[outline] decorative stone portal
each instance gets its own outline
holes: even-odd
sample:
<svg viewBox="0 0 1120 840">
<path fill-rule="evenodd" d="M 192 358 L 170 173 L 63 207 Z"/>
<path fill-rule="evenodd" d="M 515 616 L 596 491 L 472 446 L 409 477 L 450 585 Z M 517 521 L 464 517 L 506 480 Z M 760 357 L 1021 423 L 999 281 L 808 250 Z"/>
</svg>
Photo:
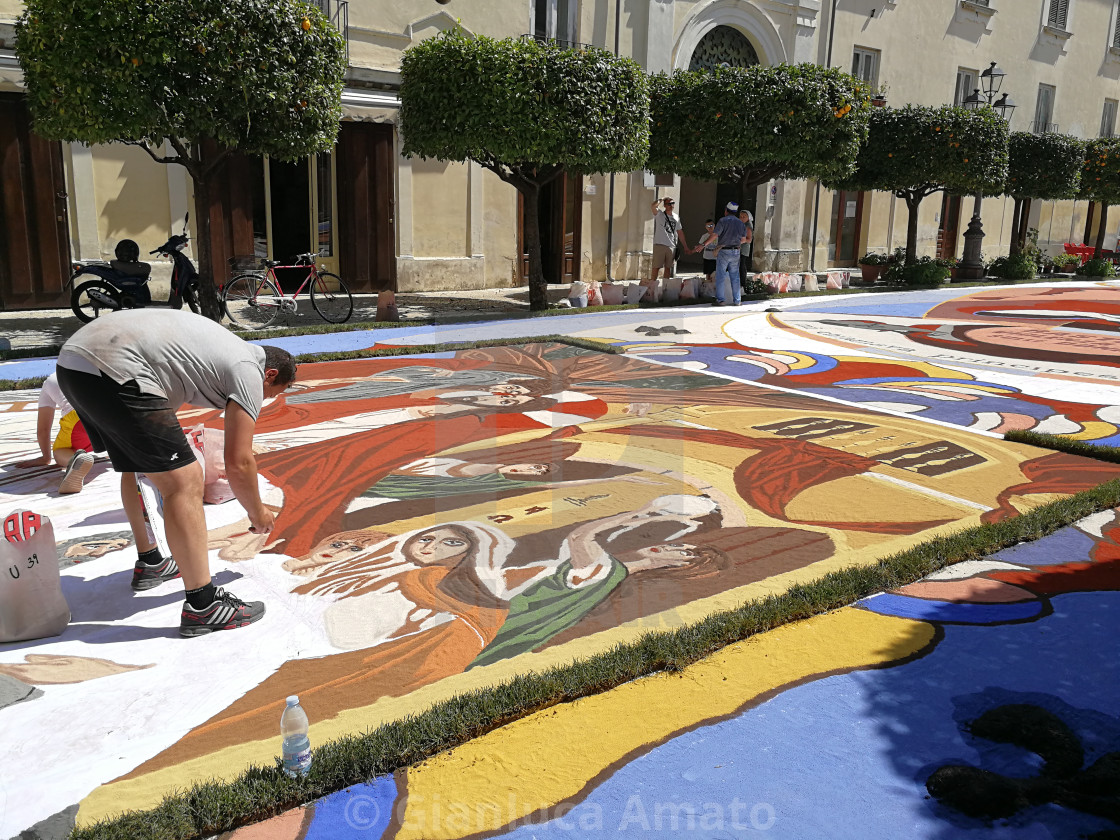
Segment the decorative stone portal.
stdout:
<svg viewBox="0 0 1120 840">
<path fill-rule="evenodd" d="M 746 67 L 760 63 L 756 50 L 747 37 L 739 30 L 731 26 L 719 25 L 708 31 L 701 39 L 692 55 L 688 70 L 711 69 L 724 64 L 734 67 Z"/>
</svg>

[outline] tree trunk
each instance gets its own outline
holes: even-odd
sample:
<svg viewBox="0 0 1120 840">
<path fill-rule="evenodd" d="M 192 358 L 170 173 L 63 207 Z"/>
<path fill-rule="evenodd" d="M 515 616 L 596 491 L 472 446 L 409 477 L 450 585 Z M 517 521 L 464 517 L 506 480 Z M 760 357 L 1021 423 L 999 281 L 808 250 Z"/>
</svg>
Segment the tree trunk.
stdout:
<svg viewBox="0 0 1120 840">
<path fill-rule="evenodd" d="M 1026 197 L 1023 202 L 1023 206 L 1019 223 L 1019 246 L 1020 250 L 1024 249 L 1027 243 L 1028 233 L 1030 229 L 1029 224 L 1031 209 L 1033 201 L 1032 197 Z"/>
<path fill-rule="evenodd" d="M 1013 257 L 1017 255 L 1021 249 L 1020 234 L 1022 225 L 1021 219 L 1023 204 L 1023 198 L 1016 197 L 1014 200 L 1014 205 L 1012 217 L 1012 224 L 1010 248 L 1009 255 Z"/>
<path fill-rule="evenodd" d="M 194 247 L 199 275 L 199 295 L 202 314 L 215 321 L 220 321 L 222 316 L 221 305 L 212 275 L 211 206 L 211 184 L 208 179 L 199 176 L 193 178 L 196 232 Z"/>
<path fill-rule="evenodd" d="M 1095 244 L 1094 259 L 1100 259 L 1104 248 L 1106 232 L 1109 206 L 1106 202 L 1102 202 L 1100 208 L 1100 221 Z"/>
<path fill-rule="evenodd" d="M 528 280 L 530 309 L 534 311 L 542 311 L 548 308 L 547 286 L 544 278 L 541 249 L 539 214 L 540 186 L 529 183 L 519 187 L 523 197 L 523 218 L 525 242 L 528 254 L 529 272 Z"/>
<path fill-rule="evenodd" d="M 908 211 L 905 264 L 910 266 L 916 262 L 916 246 L 918 230 L 918 212 L 922 198 L 909 196 L 905 198 Z"/>
</svg>

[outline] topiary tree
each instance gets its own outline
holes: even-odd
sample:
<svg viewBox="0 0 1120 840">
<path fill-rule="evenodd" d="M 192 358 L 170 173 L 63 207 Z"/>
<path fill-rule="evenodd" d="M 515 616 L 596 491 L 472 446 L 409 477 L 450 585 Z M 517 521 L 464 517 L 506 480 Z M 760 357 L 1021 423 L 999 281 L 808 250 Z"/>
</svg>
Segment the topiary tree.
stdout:
<svg viewBox="0 0 1120 840">
<path fill-rule="evenodd" d="M 851 174 L 860 146 L 867 137 L 871 90 L 848 74 L 812 64 L 794 65 L 731 67 L 656 75 L 651 79 L 651 141 L 647 169 L 701 179 L 739 182 L 745 200 L 750 190 L 776 177 L 838 179 Z"/>
<path fill-rule="evenodd" d="M 183 165 L 193 179 L 203 313 L 217 321 L 221 314 L 211 269 L 210 206 L 213 177 L 232 150 L 290 160 L 331 149 L 341 117 L 341 94 L 345 66 L 345 40 L 315 5 L 299 0 L 29 0 L 17 24 L 17 52 L 23 70 L 35 131 L 46 138 L 92 144 L 119 141 L 140 147 L 159 163 Z"/>
<path fill-rule="evenodd" d="M 1085 163 L 1085 144 L 1075 137 L 1054 133 L 1013 132 L 1009 137 L 1009 165 L 1005 193 L 1014 199 L 1012 227 L 1011 255 L 1017 255 L 1025 244 L 1027 224 L 1033 199 L 1052 201 L 1076 198 L 1079 191 L 1081 171 Z"/>
<path fill-rule="evenodd" d="M 872 111 L 868 139 L 859 152 L 855 174 L 829 186 L 847 189 L 889 191 L 905 201 L 908 209 L 906 265 L 916 262 L 918 209 L 922 200 L 932 193 L 944 190 L 954 194 L 1002 194 L 1008 166 L 1008 131 L 1006 123 L 990 107 L 973 111 L 952 107 L 907 106 L 899 109 L 879 108 Z"/>
<path fill-rule="evenodd" d="M 1083 198 L 1101 203 L 1101 217 L 1095 244 L 1094 259 L 1100 259 L 1104 246 L 1109 206 L 1120 203 L 1120 138 L 1099 138 L 1086 143 L 1080 186 L 1080 194 Z"/>
<path fill-rule="evenodd" d="M 457 161 L 473 160 L 516 188 L 523 197 L 525 236 L 529 258 L 530 309 L 547 309 L 547 290 L 542 267 L 538 209 L 541 188 L 567 172 L 583 174 L 634 170 L 642 166 L 648 152 L 648 79 L 637 64 L 600 49 L 566 50 L 553 42 L 473 37 L 458 28 L 408 49 L 402 58 L 401 115 L 402 150 L 405 156 Z"/>
</svg>

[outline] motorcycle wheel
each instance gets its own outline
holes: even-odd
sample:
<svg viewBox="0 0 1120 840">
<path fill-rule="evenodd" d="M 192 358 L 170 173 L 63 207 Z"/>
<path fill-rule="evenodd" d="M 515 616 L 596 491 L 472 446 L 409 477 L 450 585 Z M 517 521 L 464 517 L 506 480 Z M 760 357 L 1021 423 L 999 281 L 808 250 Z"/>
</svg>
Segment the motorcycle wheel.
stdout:
<svg viewBox="0 0 1120 840">
<path fill-rule="evenodd" d="M 78 283 L 74 288 L 71 295 L 71 308 L 78 319 L 85 323 L 90 322 L 104 313 L 115 311 L 120 308 L 118 290 L 105 280 L 98 278 Z M 90 297 L 90 290 L 95 290 L 106 297 L 118 302 L 118 307 L 110 307 Z"/>
<path fill-rule="evenodd" d="M 199 288 L 197 283 L 191 283 L 185 291 L 185 299 L 191 311 L 196 314 L 202 314 L 199 295 Z"/>
</svg>

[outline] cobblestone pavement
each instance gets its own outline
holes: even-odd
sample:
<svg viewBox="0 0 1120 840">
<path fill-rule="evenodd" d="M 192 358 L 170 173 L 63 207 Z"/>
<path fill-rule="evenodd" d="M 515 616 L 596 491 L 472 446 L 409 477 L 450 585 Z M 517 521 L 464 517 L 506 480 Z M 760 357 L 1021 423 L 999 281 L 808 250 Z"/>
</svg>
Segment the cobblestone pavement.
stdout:
<svg viewBox="0 0 1120 840">
<path fill-rule="evenodd" d="M 527 287 L 466 291 L 410 293 L 398 294 L 396 298 L 401 322 L 422 322 L 439 319 L 510 316 L 529 313 Z M 9 346 L 14 349 L 38 347 L 51 348 L 61 344 L 82 325 L 68 307 L 67 309 L 0 311 L 0 347 Z M 310 326 L 325 323 L 312 308 L 308 298 L 301 296 L 296 314 L 288 314 L 277 321 L 276 327 Z M 354 312 L 350 320 L 354 322 L 376 320 L 377 295 L 356 294 Z M 555 302 L 564 298 L 567 286 L 549 289 L 550 300 Z"/>
</svg>

